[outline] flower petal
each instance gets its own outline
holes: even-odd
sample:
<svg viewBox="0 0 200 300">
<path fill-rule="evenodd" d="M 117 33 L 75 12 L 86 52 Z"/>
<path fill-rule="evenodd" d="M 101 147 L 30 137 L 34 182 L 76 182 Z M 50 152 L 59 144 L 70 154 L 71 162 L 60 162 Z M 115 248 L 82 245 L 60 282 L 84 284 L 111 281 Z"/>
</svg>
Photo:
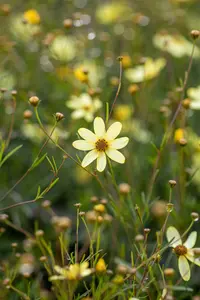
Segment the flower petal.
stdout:
<svg viewBox="0 0 200 300">
<path fill-rule="evenodd" d="M 97 170 L 100 172 L 104 171 L 104 170 L 106 166 L 106 161 L 107 163 L 106 158 L 106 156 L 104 152 L 100 152 L 102 153 L 99 153 L 99 155 L 97 159 Z"/>
<path fill-rule="evenodd" d="M 61 275 L 65 276 L 66 274 L 66 269 L 63 268 L 57 265 L 54 266 L 55 271 Z"/>
<path fill-rule="evenodd" d="M 127 137 L 121 137 L 123 138 L 119 138 L 114 140 L 110 143 L 110 147 L 116 149 L 121 149 L 125 147 L 128 143 L 129 142 L 129 138 Z"/>
<path fill-rule="evenodd" d="M 181 238 L 179 233 L 175 227 L 171 226 L 169 227 L 168 228 L 166 234 L 168 242 L 170 242 L 170 246 L 173 247 L 175 247 L 181 244 L 182 244 Z"/>
<path fill-rule="evenodd" d="M 180 273 L 182 277 L 185 281 L 188 281 L 190 278 L 190 267 L 188 262 L 185 256 L 181 255 L 180 257 L 179 255 L 178 264 Z"/>
<path fill-rule="evenodd" d="M 196 242 L 197 238 L 197 233 L 198 232 L 194 231 L 193 232 L 192 231 L 184 244 L 184 246 L 188 249 L 189 249 L 193 248 Z"/>
<path fill-rule="evenodd" d="M 120 122 L 116 122 L 112 124 L 108 129 L 106 133 L 106 136 L 108 140 L 114 140 L 119 134 L 122 128 L 122 124 Z"/>
<path fill-rule="evenodd" d="M 83 169 L 84 168 L 94 161 L 98 156 L 98 152 L 95 150 L 90 151 L 88 154 L 87 153 L 83 160 L 81 166 L 82 164 Z"/>
<path fill-rule="evenodd" d="M 84 139 L 89 142 L 96 142 L 97 138 L 93 132 L 85 128 L 80 128 L 78 131 L 79 135 Z"/>
<path fill-rule="evenodd" d="M 94 149 L 95 145 L 94 147 L 94 144 L 84 140 L 77 140 L 75 141 L 74 141 L 72 145 L 73 145 L 74 148 L 85 151 Z"/>
<path fill-rule="evenodd" d="M 200 257 L 195 257 L 194 254 L 188 253 L 187 252 L 186 257 L 187 259 L 193 263 L 199 266 L 200 266 Z"/>
<path fill-rule="evenodd" d="M 50 281 L 59 280 L 64 280 L 67 278 L 65 276 L 59 275 L 54 275 L 49 278 Z"/>
<path fill-rule="evenodd" d="M 79 110 L 75 110 L 71 115 L 72 119 L 79 119 L 83 117 L 84 115 L 84 111 L 81 109 L 77 109 Z"/>
<path fill-rule="evenodd" d="M 110 149 L 106 150 L 106 155 L 107 153 L 108 157 L 114 161 L 119 162 L 117 163 L 123 164 L 125 162 L 125 158 L 123 154 L 117 150 L 116 149 L 108 148 Z"/>
<path fill-rule="evenodd" d="M 100 137 L 104 136 L 105 132 L 105 124 L 102 118 L 98 117 L 96 117 L 94 121 L 94 131 L 97 136 Z"/>
</svg>

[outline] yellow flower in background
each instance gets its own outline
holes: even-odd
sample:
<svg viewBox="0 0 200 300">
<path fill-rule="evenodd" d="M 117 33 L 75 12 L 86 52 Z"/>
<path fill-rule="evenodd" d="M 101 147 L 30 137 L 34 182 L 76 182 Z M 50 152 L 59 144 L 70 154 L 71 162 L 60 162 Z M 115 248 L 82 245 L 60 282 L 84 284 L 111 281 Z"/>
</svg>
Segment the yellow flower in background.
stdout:
<svg viewBox="0 0 200 300">
<path fill-rule="evenodd" d="M 163 32 L 158 32 L 153 38 L 153 42 L 155 47 L 159 48 L 160 50 L 165 51 L 169 53 L 173 56 L 179 58 L 185 56 L 190 56 L 192 52 L 193 44 L 186 39 L 181 35 L 177 34 L 170 34 L 165 31 L 161 31 Z M 199 57 L 200 55 L 200 50 L 196 47 L 195 46 L 194 57 Z"/>
<path fill-rule="evenodd" d="M 104 4 L 100 3 L 102 4 L 97 8 L 96 15 L 98 21 L 103 24 L 108 24 L 125 19 L 126 19 L 130 16 L 131 10 L 129 6 L 124 3 L 120 3 L 116 1 L 111 3 L 109 2 Z"/>
<path fill-rule="evenodd" d="M 36 11 L 38 10 L 32 9 L 25 11 L 23 16 L 26 21 L 30 24 L 35 24 L 33 25 L 39 24 L 41 20 L 40 17 L 39 13 Z"/>
<path fill-rule="evenodd" d="M 105 262 L 103 258 L 100 258 L 97 263 L 96 266 L 96 271 L 100 273 L 102 273 L 106 271 L 107 267 Z"/>
<path fill-rule="evenodd" d="M 75 78 L 81 82 L 88 82 L 91 88 L 92 87 L 98 87 L 100 82 L 105 76 L 105 68 L 100 65 L 99 65 L 94 61 L 90 60 L 86 60 L 83 62 L 75 65 L 74 70 L 74 74 Z"/>
<path fill-rule="evenodd" d="M 67 107 L 74 110 L 74 111 L 71 115 L 72 119 L 77 119 L 84 118 L 87 122 L 91 122 L 94 118 L 94 116 L 95 112 L 99 110 L 102 106 L 102 105 L 101 101 L 97 98 L 91 99 L 93 98 L 89 95 L 85 93 L 84 93 L 79 96 L 72 96 L 70 101 L 67 101 L 66 104 Z"/>
<path fill-rule="evenodd" d="M 147 58 L 144 64 L 137 66 L 133 68 L 127 69 L 125 72 L 125 76 L 130 82 L 137 83 L 152 79 L 159 75 L 160 71 L 164 68 L 166 64 L 166 60 L 163 58 L 159 58 L 154 60 L 151 58 Z"/>
<path fill-rule="evenodd" d="M 195 110 L 199 110 L 200 108 L 200 86 L 195 87 L 197 88 L 190 88 L 187 90 L 187 94 L 191 101 L 190 104 L 190 108 Z"/>
<path fill-rule="evenodd" d="M 175 130 L 174 135 L 174 141 L 175 143 L 179 143 L 180 140 L 184 138 L 184 129 L 180 128 L 179 128 Z"/>
<path fill-rule="evenodd" d="M 123 149 L 127 145 L 129 141 L 128 137 L 124 137 L 116 139 L 117 136 L 119 135 L 122 128 L 122 123 L 118 122 L 113 123 L 106 132 L 104 120 L 97 116 L 94 121 L 94 133 L 89 130 L 81 127 L 78 131 L 79 135 L 85 140 L 78 140 L 73 142 L 73 146 L 77 149 L 84 151 L 90 151 L 84 158 L 82 162 L 82 167 L 86 167 L 90 164 L 97 158 L 97 170 L 100 172 L 104 171 L 107 161 L 106 156 L 115 161 L 121 164 L 125 163 L 125 158 L 123 154 L 116 149 Z"/>
<path fill-rule="evenodd" d="M 88 71 L 82 67 L 78 67 L 80 68 L 76 68 L 74 71 L 74 75 L 76 78 L 77 79 L 82 82 L 84 82 L 82 83 L 88 82 Z"/>
<path fill-rule="evenodd" d="M 118 120 L 119 121 L 125 121 L 129 119 L 131 117 L 132 113 L 132 107 L 131 109 L 130 105 L 122 104 L 121 105 L 117 105 L 114 109 L 113 113 L 114 119 Z"/>
<path fill-rule="evenodd" d="M 122 64 L 123 68 L 127 68 L 131 66 L 132 62 L 131 57 L 127 54 L 122 54 L 123 59 L 122 60 Z"/>
<path fill-rule="evenodd" d="M 63 62 L 67 62 L 72 60 L 75 58 L 77 49 L 76 40 L 72 37 L 70 36 L 58 35 L 52 42 L 49 49 L 52 57 L 57 60 L 59 60 Z"/>
<path fill-rule="evenodd" d="M 197 238 L 197 232 L 195 231 L 191 232 L 185 243 L 182 243 L 182 240 L 179 233 L 175 227 L 171 226 L 167 229 L 167 230 L 166 234 L 168 242 L 170 243 L 170 247 L 173 247 L 174 252 L 178 257 L 178 265 L 180 273 L 182 277 L 185 281 L 189 280 L 191 275 L 190 268 L 188 261 L 188 260 L 197 265 L 200 266 L 200 258 L 195 257 L 195 256 L 194 252 L 195 248 L 193 248 L 196 242 Z"/>
<path fill-rule="evenodd" d="M 55 270 L 59 275 L 55 275 L 50 277 L 49 279 L 52 281 L 55 280 L 70 280 L 75 281 L 80 280 L 84 277 L 88 276 L 92 273 L 92 269 L 89 268 L 89 264 L 88 262 L 84 262 L 79 264 L 78 263 L 74 264 L 72 264 L 67 268 L 68 267 L 64 268 L 56 265 L 54 268 Z"/>
</svg>

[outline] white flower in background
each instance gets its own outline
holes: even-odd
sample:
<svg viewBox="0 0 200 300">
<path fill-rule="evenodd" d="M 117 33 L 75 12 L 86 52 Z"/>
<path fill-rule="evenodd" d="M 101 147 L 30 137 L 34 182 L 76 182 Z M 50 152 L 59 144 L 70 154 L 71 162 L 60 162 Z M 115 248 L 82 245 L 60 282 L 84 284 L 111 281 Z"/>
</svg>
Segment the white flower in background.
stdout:
<svg viewBox="0 0 200 300">
<path fill-rule="evenodd" d="M 154 59 L 147 57 L 144 64 L 137 66 L 133 68 L 130 68 L 125 71 L 125 75 L 126 77 L 130 82 L 137 83 L 152 79 L 159 75 L 160 71 L 164 68 L 166 64 L 166 60 L 164 58 L 160 58 L 153 60 Z"/>
<path fill-rule="evenodd" d="M 129 140 L 128 137 L 124 137 L 116 139 L 117 136 L 119 135 L 122 128 L 122 123 L 118 122 L 113 123 L 106 132 L 104 120 L 97 116 L 94 121 L 94 133 L 89 130 L 81 127 L 78 131 L 79 135 L 85 140 L 78 140 L 73 142 L 73 146 L 77 149 L 84 151 L 90 151 L 84 158 L 82 162 L 82 167 L 86 167 L 96 159 L 97 159 L 97 169 L 100 173 L 105 169 L 107 161 L 106 156 L 115 161 L 121 164 L 125 163 L 125 158 L 123 154 L 116 149 L 123 149 L 127 145 Z"/>
<path fill-rule="evenodd" d="M 191 109 L 198 110 L 200 109 L 200 86 L 195 87 L 197 88 L 190 88 L 187 90 L 187 94 L 190 99 L 191 99 L 190 106 Z"/>
<path fill-rule="evenodd" d="M 0 70 L 0 88 L 5 88 L 9 90 L 12 90 L 14 87 L 16 83 L 16 79 L 13 75 L 13 74 L 9 72 L 4 70 Z"/>
<path fill-rule="evenodd" d="M 77 50 L 76 40 L 72 37 L 62 35 L 58 35 L 53 41 L 50 46 L 50 52 L 53 58 L 57 60 L 59 60 L 65 62 L 73 60 L 76 55 L 76 48 Z"/>
<path fill-rule="evenodd" d="M 153 42 L 155 47 L 159 48 L 160 50 L 165 51 L 169 53 L 173 56 L 179 58 L 185 56 L 190 56 L 192 51 L 193 44 L 186 39 L 181 35 L 177 34 L 170 34 L 166 31 L 162 31 L 155 34 L 153 38 Z M 195 46 L 194 57 L 199 57 L 200 55 L 200 50 L 196 47 Z"/>
<path fill-rule="evenodd" d="M 191 232 L 184 244 L 182 241 L 180 235 L 176 228 L 172 226 L 170 226 L 167 230 L 166 234 L 168 242 L 170 242 L 170 247 L 173 247 L 173 249 L 175 253 L 178 257 L 178 265 L 180 273 L 182 277 L 185 281 L 189 280 L 191 275 L 190 268 L 188 261 L 188 260 L 197 265 L 200 266 L 200 258 L 195 257 L 195 256 L 194 252 L 195 248 L 193 248 L 196 242 L 197 236 L 197 232 L 195 231 Z"/>
<path fill-rule="evenodd" d="M 11 31 L 15 37 L 23 42 L 29 42 L 31 39 L 32 41 L 33 36 L 37 35 L 40 31 L 40 25 L 36 24 L 35 25 L 23 22 L 24 18 L 23 13 L 22 15 L 14 16 L 11 20 L 10 29 Z"/>
<path fill-rule="evenodd" d="M 72 119 L 77 119 L 84 118 L 87 122 L 91 122 L 94 118 L 94 113 L 102 107 L 102 105 L 101 101 L 97 98 L 91 99 L 93 98 L 89 95 L 85 93 L 84 93 L 79 96 L 80 97 L 74 96 L 72 96 L 70 101 L 67 101 L 66 104 L 67 107 L 74 110 L 74 111 L 71 115 Z"/>
</svg>

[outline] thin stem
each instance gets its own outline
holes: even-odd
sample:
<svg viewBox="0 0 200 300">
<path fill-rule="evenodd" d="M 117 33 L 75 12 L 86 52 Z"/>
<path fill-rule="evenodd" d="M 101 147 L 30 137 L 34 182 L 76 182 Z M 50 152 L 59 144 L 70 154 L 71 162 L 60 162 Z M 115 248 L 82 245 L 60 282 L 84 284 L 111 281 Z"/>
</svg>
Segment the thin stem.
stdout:
<svg viewBox="0 0 200 300">
<path fill-rule="evenodd" d="M 121 89 L 122 75 L 122 62 L 123 58 L 121 56 L 119 59 L 120 64 L 120 68 L 119 81 L 118 87 L 115 98 L 111 107 L 111 108 L 108 120 L 110 119 L 112 112 L 118 97 Z"/>
<path fill-rule="evenodd" d="M 16 103 L 16 100 L 14 96 L 12 97 L 13 103 L 13 110 L 11 120 L 10 127 L 8 133 L 7 139 L 5 144 L 5 146 L 6 144 L 5 149 L 9 146 L 11 138 L 12 132 L 13 132 L 13 128 L 15 119 Z"/>
</svg>

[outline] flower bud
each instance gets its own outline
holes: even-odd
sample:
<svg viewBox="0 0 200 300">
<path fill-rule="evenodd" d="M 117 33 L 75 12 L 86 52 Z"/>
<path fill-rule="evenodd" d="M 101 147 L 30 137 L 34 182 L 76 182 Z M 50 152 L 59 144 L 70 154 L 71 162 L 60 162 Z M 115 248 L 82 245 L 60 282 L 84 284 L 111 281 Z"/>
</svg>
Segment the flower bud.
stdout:
<svg viewBox="0 0 200 300">
<path fill-rule="evenodd" d="M 194 221 L 198 221 L 199 219 L 199 214 L 195 212 L 193 212 L 192 211 L 191 216 Z"/>
<path fill-rule="evenodd" d="M 39 103 L 40 100 L 39 99 L 37 96 L 33 96 L 29 98 L 29 102 L 32 106 L 37 107 Z"/>
<path fill-rule="evenodd" d="M 59 112 L 58 111 L 55 115 L 56 119 L 57 122 L 62 121 L 60 120 L 64 119 L 64 114 L 63 114 Z"/>
<path fill-rule="evenodd" d="M 44 231 L 42 230 L 37 230 L 35 233 L 36 236 L 39 237 L 43 236 L 44 235 Z"/>
<path fill-rule="evenodd" d="M 177 182 L 174 180 L 169 180 L 170 187 L 172 188 L 176 186 Z"/>
<path fill-rule="evenodd" d="M 103 258 L 100 258 L 97 263 L 95 268 L 97 272 L 102 273 L 106 271 L 107 267 Z"/>
<path fill-rule="evenodd" d="M 7 220 L 8 219 L 8 215 L 6 214 L 0 214 L 0 221 L 2 222 Z"/>
<path fill-rule="evenodd" d="M 138 242 L 143 242 L 144 240 L 144 236 L 141 234 L 139 234 L 135 236 L 135 241 Z"/>
<path fill-rule="evenodd" d="M 131 84 L 130 86 L 129 84 L 128 91 L 131 95 L 132 95 L 136 93 L 139 89 L 139 86 L 136 84 Z"/>
<path fill-rule="evenodd" d="M 67 29 L 69 29 L 73 26 L 73 22 L 72 19 L 65 19 L 63 22 L 63 26 Z"/>
<path fill-rule="evenodd" d="M 42 262 L 45 262 L 47 259 L 47 257 L 45 256 L 41 256 L 39 260 Z"/>
<path fill-rule="evenodd" d="M 167 268 L 165 269 L 164 270 L 164 274 L 166 277 L 170 277 L 174 275 L 175 274 L 175 270 L 172 268 Z"/>
<path fill-rule="evenodd" d="M 30 119 L 32 116 L 32 111 L 28 110 L 25 110 L 23 114 L 25 120 L 26 119 Z"/>
<path fill-rule="evenodd" d="M 44 200 L 41 205 L 42 205 L 43 208 L 49 208 L 51 205 L 51 201 L 47 200 Z"/>
<path fill-rule="evenodd" d="M 182 101 L 182 105 L 185 109 L 189 109 L 190 107 L 191 100 L 188 98 L 187 98 Z"/>
<path fill-rule="evenodd" d="M 98 204 L 94 206 L 94 210 L 99 213 L 104 213 L 105 211 L 105 206 L 102 204 Z"/>
<path fill-rule="evenodd" d="M 129 194 L 131 188 L 129 184 L 125 183 L 121 183 L 120 185 L 119 183 L 119 192 L 122 194 Z"/>
<path fill-rule="evenodd" d="M 198 30 L 192 30 L 190 33 L 191 37 L 195 40 L 198 39 L 199 35 L 200 35 L 200 31 Z"/>
<path fill-rule="evenodd" d="M 180 146 L 184 147 L 185 146 L 187 145 L 187 140 L 185 138 L 181 138 L 179 141 Z"/>
</svg>

